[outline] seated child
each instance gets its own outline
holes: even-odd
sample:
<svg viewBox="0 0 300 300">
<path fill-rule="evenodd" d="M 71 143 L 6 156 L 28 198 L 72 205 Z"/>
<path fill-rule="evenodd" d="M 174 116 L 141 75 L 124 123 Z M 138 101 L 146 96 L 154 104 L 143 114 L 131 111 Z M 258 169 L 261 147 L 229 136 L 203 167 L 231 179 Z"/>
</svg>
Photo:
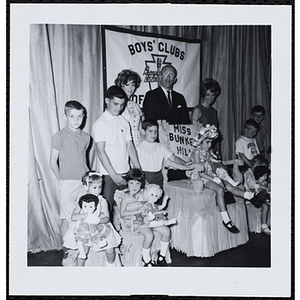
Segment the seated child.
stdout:
<svg viewBox="0 0 300 300">
<path fill-rule="evenodd" d="M 259 166 L 255 167 L 254 172 L 254 176 L 259 185 L 263 186 L 264 187 L 269 187 L 269 182 L 270 170 L 267 166 L 261 165 L 263 166 Z"/>
<path fill-rule="evenodd" d="M 259 124 L 259 130 L 255 138 L 257 142 L 258 148 L 261 154 L 265 157 L 266 157 L 267 153 L 266 153 L 268 148 L 266 143 L 267 139 L 267 129 L 262 124 L 266 116 L 266 111 L 264 107 L 260 105 L 257 105 L 253 107 L 251 111 L 251 118 Z"/>
<path fill-rule="evenodd" d="M 158 134 L 158 124 L 156 120 L 150 119 L 145 119 L 142 123 L 142 133 L 144 140 L 140 143 L 136 147 L 140 163 L 142 170 L 145 174 L 146 181 L 151 184 L 158 184 L 163 190 L 163 176 L 162 174 L 163 162 L 168 159 L 176 163 L 185 167 L 185 169 L 191 169 L 192 167 L 190 162 L 186 162 L 180 158 L 176 156 L 170 151 L 162 144 L 157 142 L 156 141 Z"/>
<path fill-rule="evenodd" d="M 170 229 L 165 225 L 157 227 L 151 227 L 147 223 L 145 223 L 142 218 L 141 222 L 135 222 L 133 228 L 134 231 L 139 233 L 144 236 L 144 240 L 142 246 L 142 260 L 144 264 L 144 267 L 151 267 L 155 265 L 162 266 L 167 265 L 166 258 L 166 254 L 169 246 L 170 236 Z M 128 184 L 128 190 L 124 190 L 125 196 L 121 203 L 120 214 L 120 219 L 123 229 L 130 228 L 132 223 L 132 217 L 135 217 L 140 214 L 143 215 L 147 214 L 150 208 L 140 203 L 136 203 L 144 198 L 143 192 L 142 188 L 145 186 L 145 177 L 143 173 L 138 169 L 131 169 L 126 176 L 126 180 Z M 150 252 L 151 248 L 154 238 L 154 231 L 160 232 L 161 238 L 161 242 L 160 251 L 158 255 L 158 259 L 156 263 L 151 260 L 151 256 Z M 152 196 L 156 198 L 155 203 L 158 199 L 159 194 L 154 192 Z"/>
<path fill-rule="evenodd" d="M 267 160 L 261 155 L 256 155 L 251 162 L 251 167 L 244 174 L 244 186 L 246 191 L 259 192 L 261 193 L 259 194 L 250 201 L 256 208 L 262 208 L 261 213 L 261 222 L 262 232 L 270 236 L 271 231 L 267 223 L 270 211 L 270 193 L 271 191 L 268 182 L 268 177 L 270 173 Z"/>
<path fill-rule="evenodd" d="M 82 178 L 83 188 L 79 195 L 80 198 L 77 206 L 72 213 L 72 223 L 64 238 L 64 246 L 74 250 L 78 249 L 79 253 L 77 262 L 78 266 L 84 266 L 86 258 L 91 246 L 96 251 L 105 251 L 108 264 L 108 266 L 113 266 L 115 259 L 115 248 L 119 246 L 121 238 L 109 221 L 108 202 L 100 195 L 102 188 L 102 175 L 96 172 L 91 171 L 85 173 Z M 88 232 L 86 234 L 83 230 Z"/>
<path fill-rule="evenodd" d="M 235 143 L 236 151 L 237 156 L 244 161 L 245 165 L 246 165 L 251 168 L 251 161 L 254 156 L 258 154 L 260 154 L 255 137 L 259 129 L 259 124 L 255 121 L 251 119 L 245 121 L 244 126 L 244 130 L 243 135 L 240 136 Z"/>
<path fill-rule="evenodd" d="M 197 163 L 201 163 L 204 167 L 204 171 L 199 171 L 199 176 L 203 182 L 204 187 L 212 190 L 216 192 L 217 196 L 217 203 L 221 213 L 223 224 L 230 232 L 238 234 L 239 230 L 231 220 L 229 216 L 227 211 L 225 202 L 224 193 L 227 189 L 229 191 L 234 195 L 246 199 L 250 199 L 254 197 L 255 193 L 253 192 L 244 191 L 233 186 L 225 179 L 221 179 L 216 173 L 217 167 L 222 169 L 222 165 L 220 163 L 216 164 L 211 162 L 211 149 L 213 140 L 218 137 L 218 133 L 217 128 L 213 125 L 208 124 L 205 126 L 200 126 L 198 130 L 197 134 L 194 140 L 193 146 L 195 147 L 191 154 L 191 159 Z M 218 175 L 222 175 L 223 171 Z"/>
</svg>

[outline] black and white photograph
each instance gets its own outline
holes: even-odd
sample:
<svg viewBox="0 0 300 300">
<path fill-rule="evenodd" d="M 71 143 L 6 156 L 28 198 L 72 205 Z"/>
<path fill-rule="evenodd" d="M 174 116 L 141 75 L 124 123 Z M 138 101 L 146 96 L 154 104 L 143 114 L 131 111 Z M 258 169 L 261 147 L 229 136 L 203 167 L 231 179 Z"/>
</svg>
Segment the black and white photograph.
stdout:
<svg viewBox="0 0 300 300">
<path fill-rule="evenodd" d="M 292 237 L 293 233 L 292 160 L 292 5 L 245 5 L 137 4 L 10 4 L 10 161 L 9 238 L 9 295 L 70 295 L 83 296 L 130 295 L 290 297 L 292 292 Z"/>
</svg>

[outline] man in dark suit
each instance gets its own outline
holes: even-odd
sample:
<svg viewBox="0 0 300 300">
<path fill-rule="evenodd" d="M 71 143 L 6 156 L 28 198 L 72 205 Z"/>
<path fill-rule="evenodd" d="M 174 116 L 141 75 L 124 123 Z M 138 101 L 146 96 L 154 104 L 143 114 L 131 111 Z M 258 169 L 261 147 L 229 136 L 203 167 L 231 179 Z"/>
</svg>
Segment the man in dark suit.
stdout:
<svg viewBox="0 0 300 300">
<path fill-rule="evenodd" d="M 174 91 L 173 92 L 173 87 L 177 80 L 177 70 L 171 65 L 165 65 L 161 70 L 160 83 L 159 87 L 146 93 L 145 98 L 143 104 L 143 109 L 145 118 L 151 118 L 157 120 L 166 120 L 170 124 L 190 124 L 189 114 L 187 108 L 186 102 L 183 95 Z"/>
</svg>

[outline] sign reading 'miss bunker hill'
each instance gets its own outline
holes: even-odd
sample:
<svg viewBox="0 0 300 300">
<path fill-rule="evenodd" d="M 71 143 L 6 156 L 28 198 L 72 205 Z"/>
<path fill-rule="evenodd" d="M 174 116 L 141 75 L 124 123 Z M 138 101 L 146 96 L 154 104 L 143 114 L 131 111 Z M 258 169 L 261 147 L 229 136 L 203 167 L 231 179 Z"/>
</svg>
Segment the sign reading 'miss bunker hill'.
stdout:
<svg viewBox="0 0 300 300">
<path fill-rule="evenodd" d="M 194 137 L 195 137 L 197 130 L 197 125 L 188 124 L 186 125 L 172 125 L 165 123 L 160 123 L 159 130 L 159 138 L 160 142 L 164 145 L 176 155 L 186 161 L 189 161 L 189 156 L 192 151 L 194 147 L 192 146 Z"/>
</svg>

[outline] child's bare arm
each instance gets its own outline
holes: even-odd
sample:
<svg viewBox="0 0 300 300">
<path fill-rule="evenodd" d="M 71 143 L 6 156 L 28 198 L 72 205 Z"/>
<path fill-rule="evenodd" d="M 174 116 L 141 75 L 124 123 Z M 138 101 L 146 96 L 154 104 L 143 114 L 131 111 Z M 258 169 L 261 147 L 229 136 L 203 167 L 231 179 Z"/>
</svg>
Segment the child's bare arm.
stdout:
<svg viewBox="0 0 300 300">
<path fill-rule="evenodd" d="M 131 216 L 137 214 L 141 213 L 145 213 L 146 212 L 146 208 L 143 206 L 140 207 L 140 208 L 133 210 L 127 211 L 127 209 L 128 201 L 127 201 L 124 199 L 121 204 L 120 211 L 120 215 L 123 217 Z"/>
<path fill-rule="evenodd" d="M 109 175 L 117 185 L 125 185 L 126 183 L 126 182 L 122 176 L 115 171 L 105 150 L 106 141 L 101 142 L 103 141 L 96 143 L 97 147 L 97 150 L 99 158 L 104 168 L 105 168 Z"/>
<path fill-rule="evenodd" d="M 191 169 L 193 168 L 192 164 L 193 166 L 193 162 L 187 162 L 182 159 L 178 157 L 173 154 L 169 159 L 173 162 L 180 165 L 184 166 L 188 168 L 192 168 Z"/>
<path fill-rule="evenodd" d="M 51 169 L 57 178 L 59 179 L 59 168 L 57 162 L 59 154 L 59 151 L 53 148 L 51 150 L 50 156 L 50 160 L 49 164 Z"/>
<path fill-rule="evenodd" d="M 244 154 L 245 153 L 241 153 L 239 152 L 238 154 L 239 156 L 244 162 L 247 166 L 251 167 L 251 163 Z"/>
<path fill-rule="evenodd" d="M 141 169 L 141 168 L 138 157 L 136 149 L 132 141 L 132 140 L 126 142 L 127 144 L 129 156 L 132 163 L 135 169 L 136 168 Z"/>
<path fill-rule="evenodd" d="M 167 196 L 166 194 L 163 199 L 162 204 L 157 206 L 158 210 L 160 210 L 164 209 L 164 208 L 167 204 L 167 202 L 169 198 L 168 194 Z"/>
<path fill-rule="evenodd" d="M 71 217 L 72 221 L 76 221 L 85 219 L 87 216 L 87 214 L 81 214 L 80 212 L 81 210 L 78 204 L 75 209 L 74 209 Z"/>
</svg>

